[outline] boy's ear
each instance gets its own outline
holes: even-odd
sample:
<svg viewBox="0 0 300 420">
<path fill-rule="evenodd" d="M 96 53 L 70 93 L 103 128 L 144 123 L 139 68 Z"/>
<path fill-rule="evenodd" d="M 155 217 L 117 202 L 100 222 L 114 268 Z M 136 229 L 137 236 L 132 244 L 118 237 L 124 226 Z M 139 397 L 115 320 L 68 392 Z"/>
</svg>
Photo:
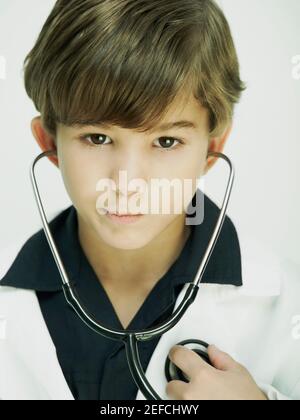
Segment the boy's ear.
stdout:
<svg viewBox="0 0 300 420">
<path fill-rule="evenodd" d="M 37 142 L 42 151 L 43 152 L 53 150 L 57 150 L 55 139 L 55 138 L 48 133 L 43 126 L 41 118 L 41 116 L 38 116 L 33 119 L 31 123 L 31 131 Z M 59 167 L 59 164 L 57 155 L 52 155 L 54 156 L 49 156 L 48 159 L 57 167 Z"/>
<path fill-rule="evenodd" d="M 209 148 L 208 152 L 217 152 L 222 153 L 224 149 L 225 144 L 232 130 L 232 124 L 226 128 L 220 136 L 217 136 L 210 139 Z M 218 160 L 220 158 L 216 157 L 208 157 L 207 159 L 207 163 L 205 168 L 204 175 L 211 169 Z"/>
</svg>

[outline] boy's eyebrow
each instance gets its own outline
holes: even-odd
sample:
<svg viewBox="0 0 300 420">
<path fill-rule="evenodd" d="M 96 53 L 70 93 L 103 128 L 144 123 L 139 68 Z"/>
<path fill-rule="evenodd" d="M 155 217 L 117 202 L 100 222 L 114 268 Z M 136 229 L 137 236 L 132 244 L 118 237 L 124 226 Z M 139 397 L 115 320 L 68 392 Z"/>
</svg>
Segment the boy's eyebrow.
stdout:
<svg viewBox="0 0 300 420">
<path fill-rule="evenodd" d="M 170 122 L 159 125 L 161 126 L 156 127 L 151 131 L 153 132 L 162 131 L 166 131 L 171 129 L 174 128 L 186 128 L 195 129 L 198 127 L 197 126 L 194 122 L 186 120 L 182 120 L 180 121 Z M 102 127 L 109 128 L 111 124 L 102 123 L 104 122 L 98 122 L 100 123 L 89 124 L 85 124 L 83 123 L 79 124 L 75 124 L 74 127 L 82 127 L 86 125 L 89 125 L 97 128 L 98 127 Z"/>
<path fill-rule="evenodd" d="M 194 122 L 185 120 L 182 120 L 180 121 L 165 123 L 155 128 L 155 130 L 160 131 L 166 131 L 173 128 L 189 128 L 196 129 L 196 125 Z"/>
</svg>

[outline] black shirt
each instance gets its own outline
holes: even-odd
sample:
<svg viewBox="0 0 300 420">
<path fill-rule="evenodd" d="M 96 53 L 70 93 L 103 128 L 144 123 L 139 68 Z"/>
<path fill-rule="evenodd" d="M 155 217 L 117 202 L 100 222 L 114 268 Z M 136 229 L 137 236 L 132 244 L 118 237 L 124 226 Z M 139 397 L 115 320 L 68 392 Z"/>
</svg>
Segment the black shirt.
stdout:
<svg viewBox="0 0 300 420">
<path fill-rule="evenodd" d="M 126 359 L 124 343 L 110 340 L 89 329 L 79 318 L 74 311 L 66 302 L 62 290 L 61 279 L 44 233 L 41 229 L 25 243 L 0 285 L 35 290 L 37 295 L 44 318 L 57 352 L 57 357 L 66 380 L 73 395 L 76 400 L 134 400 L 138 390 L 130 374 Z M 127 329 L 143 329 L 156 325 L 172 313 L 179 293 L 185 283 L 193 281 L 213 231 L 220 209 L 205 195 L 205 217 L 202 224 L 191 226 L 191 233 L 180 255 L 168 271 L 157 283 L 149 294 L 129 325 Z M 99 322 L 112 328 L 123 329 L 118 317 L 110 300 L 84 253 L 78 238 L 78 222 L 76 209 L 72 206 L 63 211 L 51 221 L 50 228 L 70 280 L 74 282 L 78 293 L 83 303 Z M 221 232 L 202 279 L 203 283 L 242 285 L 240 246 L 236 230 L 230 219 L 227 215 Z M 160 338 L 139 344 L 141 362 L 145 371 Z"/>
</svg>

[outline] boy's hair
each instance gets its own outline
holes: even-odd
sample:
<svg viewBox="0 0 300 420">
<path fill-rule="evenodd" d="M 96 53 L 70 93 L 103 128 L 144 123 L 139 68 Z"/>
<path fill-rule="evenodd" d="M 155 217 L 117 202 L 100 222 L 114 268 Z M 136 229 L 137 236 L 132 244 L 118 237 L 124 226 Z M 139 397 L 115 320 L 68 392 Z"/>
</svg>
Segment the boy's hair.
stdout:
<svg viewBox="0 0 300 420">
<path fill-rule="evenodd" d="M 26 57 L 24 63 L 25 89 L 41 115 L 44 128 L 55 137 L 58 123 L 70 126 L 91 125 L 99 123 L 116 125 L 144 132 L 153 128 L 167 112 L 168 108 L 180 93 L 193 94 L 200 104 L 209 110 L 210 137 L 220 134 L 232 121 L 234 105 L 239 99 L 246 86 L 240 79 L 238 60 L 229 25 L 220 7 L 212 0 L 58 0 L 46 21 L 33 48 Z"/>
</svg>

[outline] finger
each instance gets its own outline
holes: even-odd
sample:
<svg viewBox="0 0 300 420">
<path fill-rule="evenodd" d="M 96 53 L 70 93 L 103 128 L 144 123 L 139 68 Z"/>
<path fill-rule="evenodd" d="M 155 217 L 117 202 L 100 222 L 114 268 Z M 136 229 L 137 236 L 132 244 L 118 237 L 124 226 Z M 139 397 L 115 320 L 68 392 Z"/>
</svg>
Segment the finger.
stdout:
<svg viewBox="0 0 300 420">
<path fill-rule="evenodd" d="M 209 365 L 196 353 L 192 350 L 180 345 L 175 345 L 177 346 L 172 347 L 169 353 L 169 356 L 172 362 L 188 376 L 190 380 L 202 370 L 214 369 Z"/>
<path fill-rule="evenodd" d="M 211 344 L 208 348 L 208 354 L 211 362 L 216 369 L 224 371 L 233 370 L 240 370 L 241 365 L 234 360 L 229 354 L 222 351 L 215 346 Z"/>
<path fill-rule="evenodd" d="M 184 400 L 187 393 L 188 388 L 188 384 L 184 382 L 177 380 L 173 380 L 168 383 L 166 387 L 166 392 L 168 396 L 172 399 L 177 400 Z"/>
</svg>

